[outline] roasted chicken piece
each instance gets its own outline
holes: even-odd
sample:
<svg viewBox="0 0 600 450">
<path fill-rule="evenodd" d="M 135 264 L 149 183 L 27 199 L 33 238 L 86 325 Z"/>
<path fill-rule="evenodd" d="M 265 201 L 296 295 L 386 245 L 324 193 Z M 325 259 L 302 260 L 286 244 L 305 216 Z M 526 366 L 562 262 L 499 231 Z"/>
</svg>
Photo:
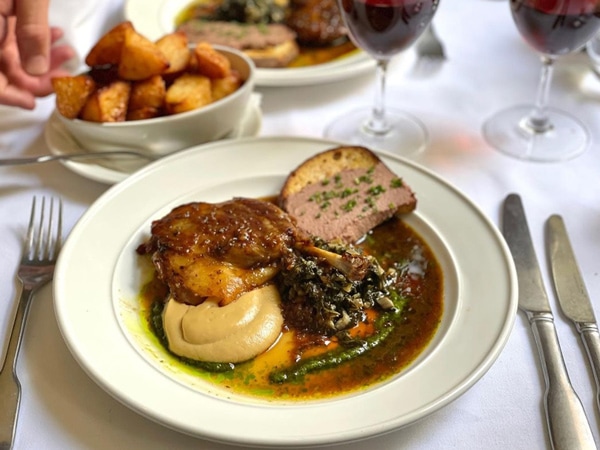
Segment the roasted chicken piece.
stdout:
<svg viewBox="0 0 600 450">
<path fill-rule="evenodd" d="M 232 200 L 216 204 L 199 202 L 186 204 L 173 209 L 168 215 L 152 223 L 150 239 L 138 248 L 139 254 L 150 254 L 159 278 L 167 284 L 174 298 L 179 302 L 197 305 L 209 297 L 218 297 L 221 305 L 229 304 L 243 293 L 263 284 L 273 278 L 279 270 L 277 265 L 283 253 L 290 252 L 300 236 L 287 214 L 270 202 L 252 199 L 237 198 Z"/>
<path fill-rule="evenodd" d="M 362 279 L 369 271 L 370 261 L 364 257 L 348 251 L 336 253 L 317 247 L 293 222 L 289 215 L 271 202 L 246 198 L 236 198 L 219 204 L 198 202 L 181 205 L 162 218 L 151 223 L 151 238 L 137 248 L 138 253 L 150 255 L 159 279 L 167 285 L 172 296 L 176 301 L 194 305 L 200 304 L 208 297 L 218 297 L 222 306 L 234 301 L 242 294 L 264 284 L 274 278 L 281 269 L 282 262 L 293 252 L 300 252 L 313 256 L 327 265 L 335 268 L 353 281 Z"/>
<path fill-rule="evenodd" d="M 303 45 L 312 46 L 322 46 L 331 45 L 342 38 L 346 38 L 347 32 L 336 0 L 292 0 L 291 7 L 291 12 L 285 23 L 289 27 L 296 32 L 298 41 Z"/>
</svg>

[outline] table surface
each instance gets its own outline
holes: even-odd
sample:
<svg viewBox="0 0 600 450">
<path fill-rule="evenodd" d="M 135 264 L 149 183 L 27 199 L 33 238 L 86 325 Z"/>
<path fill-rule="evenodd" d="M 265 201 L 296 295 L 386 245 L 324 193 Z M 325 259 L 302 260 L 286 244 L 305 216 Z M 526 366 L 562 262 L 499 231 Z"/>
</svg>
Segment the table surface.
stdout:
<svg viewBox="0 0 600 450">
<path fill-rule="evenodd" d="M 414 160 L 436 172 L 466 194 L 497 225 L 503 198 L 512 191 L 522 195 L 545 280 L 549 287 L 543 239 L 543 223 L 553 212 L 563 215 L 593 303 L 600 297 L 600 193 L 598 189 L 600 168 L 600 80 L 594 77 L 583 54 L 566 57 L 557 64 L 550 102 L 579 116 L 591 129 L 593 144 L 582 156 L 566 162 L 543 164 L 515 160 L 493 150 L 482 138 L 481 128 L 485 119 L 501 108 L 533 100 L 540 67 L 539 57 L 521 40 L 511 19 L 507 1 L 465 0 L 459 9 L 443 0 L 434 23 L 447 48 L 448 60 L 439 72 L 427 77 L 416 77 L 405 63 L 392 65 L 388 85 L 387 104 L 414 113 L 427 125 L 431 140 L 429 147 Z M 61 336 L 53 311 L 52 288 L 50 283 L 38 293 L 32 305 L 18 363 L 18 374 L 23 390 L 15 445 L 17 449 L 225 449 L 234 448 L 184 435 L 142 417 L 107 394 L 91 380 L 72 357 Z M 369 440 L 338 446 L 350 450 L 411 448 L 418 449 L 549 449 L 543 409 L 544 382 L 529 324 L 520 313 L 503 352 L 482 379 L 451 404 L 408 427 Z M 67 230 L 109 186 L 79 176 L 58 162 L 44 165 L 0 168 L 0 290 L 3 306 L 0 310 L 0 331 L 6 335 L 19 289 L 15 275 L 32 195 L 49 194 L 63 197 Z M 260 135 L 322 136 L 324 125 L 344 111 L 371 103 L 373 95 L 373 72 L 342 81 L 313 86 L 256 88 L 262 96 L 263 125 Z M 0 148 L 4 157 L 48 153 L 42 131 L 53 105 L 53 98 L 47 98 L 32 112 L 0 109 Z M 595 402 L 595 382 L 577 333 L 560 311 L 549 288 L 550 298 L 556 314 L 556 325 L 572 383 L 579 394 L 598 442 L 600 418 Z M 101 33 L 121 19 L 121 6 L 113 0 L 98 10 L 78 10 L 81 17 L 66 36 L 77 36 L 76 44 L 82 54 Z"/>
</svg>

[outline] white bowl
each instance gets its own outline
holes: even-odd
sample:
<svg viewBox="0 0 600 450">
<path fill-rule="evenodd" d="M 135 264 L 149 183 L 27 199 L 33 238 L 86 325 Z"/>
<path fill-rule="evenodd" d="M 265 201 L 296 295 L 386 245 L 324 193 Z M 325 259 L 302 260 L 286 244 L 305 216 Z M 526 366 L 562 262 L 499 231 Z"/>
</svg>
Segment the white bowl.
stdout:
<svg viewBox="0 0 600 450">
<path fill-rule="evenodd" d="M 149 119 L 122 122 L 100 123 L 74 119 L 68 119 L 57 113 L 60 120 L 72 136 L 84 149 L 98 152 L 122 149 L 130 149 L 148 153 L 154 156 L 162 156 L 189 147 L 221 139 L 234 129 L 242 120 L 255 85 L 255 67 L 253 62 L 241 52 L 232 48 L 216 45 L 212 46 L 230 60 L 232 69 L 237 70 L 244 81 L 243 85 L 233 93 L 206 106 L 192 111 Z"/>
</svg>

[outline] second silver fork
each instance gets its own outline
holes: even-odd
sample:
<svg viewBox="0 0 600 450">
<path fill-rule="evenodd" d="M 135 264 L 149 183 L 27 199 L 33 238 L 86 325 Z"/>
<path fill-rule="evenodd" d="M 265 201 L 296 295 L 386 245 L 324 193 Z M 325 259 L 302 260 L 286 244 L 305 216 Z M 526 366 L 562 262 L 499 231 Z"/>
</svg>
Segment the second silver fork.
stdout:
<svg viewBox="0 0 600 450">
<path fill-rule="evenodd" d="M 413 71 L 413 75 L 425 76 L 430 75 L 436 72 L 446 60 L 446 56 L 444 48 L 433 27 L 433 24 L 430 24 L 416 43 L 415 47 L 417 58 Z"/>
<path fill-rule="evenodd" d="M 0 434 L 0 450 L 7 450 L 12 448 L 20 400 L 21 388 L 17 375 L 16 366 L 19 350 L 31 301 L 37 290 L 53 278 L 55 264 L 62 244 L 62 204 L 60 200 L 42 198 L 40 210 L 37 209 L 37 200 L 34 196 L 28 229 L 23 248 L 23 254 L 18 270 L 17 275 L 22 284 L 21 294 L 18 301 L 13 327 L 9 337 L 4 363 L 0 367 Z"/>
</svg>

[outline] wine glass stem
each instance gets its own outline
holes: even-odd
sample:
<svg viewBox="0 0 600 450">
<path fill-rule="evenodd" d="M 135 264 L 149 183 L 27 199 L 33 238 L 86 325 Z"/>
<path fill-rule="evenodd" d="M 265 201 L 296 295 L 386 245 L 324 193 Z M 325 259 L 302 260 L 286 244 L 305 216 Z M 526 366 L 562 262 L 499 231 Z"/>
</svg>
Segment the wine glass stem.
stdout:
<svg viewBox="0 0 600 450">
<path fill-rule="evenodd" d="M 554 69 L 554 64 L 555 58 L 550 56 L 544 55 L 542 58 L 542 67 L 540 79 L 538 87 L 537 95 L 534 107 L 524 124 L 527 129 L 536 133 L 542 133 L 546 132 L 552 128 L 550 121 L 546 112 L 548 101 L 551 82 Z"/>
<path fill-rule="evenodd" d="M 377 81 L 376 86 L 374 105 L 370 119 L 367 122 L 365 126 L 367 132 L 377 135 L 382 135 L 387 133 L 390 128 L 386 118 L 385 97 L 386 79 L 388 64 L 388 59 L 377 59 L 376 72 L 376 77 Z"/>
</svg>

